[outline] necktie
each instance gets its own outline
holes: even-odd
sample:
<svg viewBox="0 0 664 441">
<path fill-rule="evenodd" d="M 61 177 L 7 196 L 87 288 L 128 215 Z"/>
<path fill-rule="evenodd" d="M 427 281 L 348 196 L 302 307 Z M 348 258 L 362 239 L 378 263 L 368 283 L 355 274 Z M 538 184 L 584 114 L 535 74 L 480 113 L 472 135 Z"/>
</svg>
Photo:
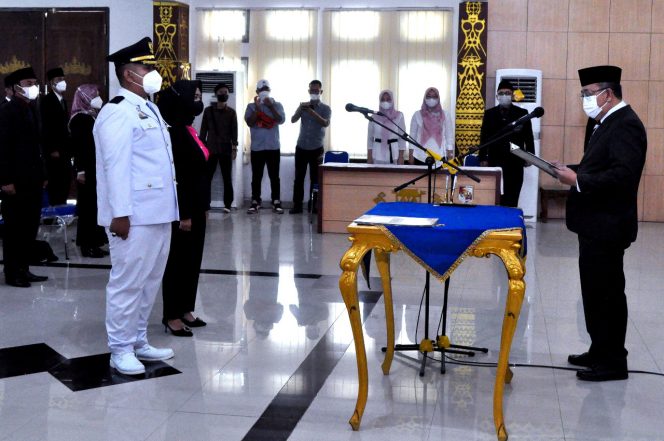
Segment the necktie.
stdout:
<svg viewBox="0 0 664 441">
<path fill-rule="evenodd" d="M 156 118 L 158 123 L 160 124 L 160 119 L 158 114 L 155 109 L 153 104 L 149 101 L 146 101 L 146 104 L 148 108 L 149 108 Z"/>
</svg>

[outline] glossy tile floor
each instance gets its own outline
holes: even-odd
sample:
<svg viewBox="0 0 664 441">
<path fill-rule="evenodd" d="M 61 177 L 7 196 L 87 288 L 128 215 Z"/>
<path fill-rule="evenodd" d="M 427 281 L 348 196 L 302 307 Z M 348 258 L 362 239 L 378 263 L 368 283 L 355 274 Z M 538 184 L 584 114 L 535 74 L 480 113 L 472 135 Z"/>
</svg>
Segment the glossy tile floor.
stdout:
<svg viewBox="0 0 664 441">
<path fill-rule="evenodd" d="M 276 215 L 265 211 L 250 217 L 242 211 L 211 215 L 196 312 L 210 325 L 195 330 L 194 338 L 177 338 L 163 332 L 160 300 L 153 310 L 149 332 L 152 344 L 173 347 L 177 356 L 167 364 L 149 367 L 147 378 L 138 380 L 118 375 L 108 369 L 104 321 L 104 288 L 108 273 L 108 259 L 83 259 L 74 245 L 70 245 L 71 265 L 33 267 L 33 272 L 50 276 L 47 282 L 25 289 L 0 286 L 0 440 L 147 440 L 292 440 L 296 441 L 495 440 L 492 415 L 493 368 L 448 364 L 445 376 L 439 373 L 440 362 L 429 361 L 425 376 L 420 379 L 414 353 L 398 354 L 388 377 L 379 370 L 385 338 L 384 313 L 378 278 L 371 278 L 372 291 L 360 278 L 370 378 L 369 398 L 360 432 L 353 432 L 347 422 L 353 412 L 358 382 L 349 321 L 338 290 L 339 260 L 348 246 L 346 236 L 312 232 L 307 216 Z M 579 382 L 572 371 L 532 367 L 514 367 L 514 380 L 505 389 L 505 419 L 511 440 L 664 440 L 664 377 L 633 372 L 628 381 L 593 384 Z M 584 326 L 579 291 L 576 238 L 558 220 L 528 228 L 527 291 L 512 349 L 511 363 L 565 366 L 567 353 L 584 351 L 589 343 Z M 626 254 L 627 291 L 630 313 L 627 341 L 630 369 L 659 372 L 664 368 L 662 317 L 664 310 L 664 224 L 645 223 L 640 226 L 639 239 Z M 488 354 L 478 354 L 472 361 L 496 362 L 506 290 L 506 275 L 497 258 L 464 261 L 452 277 L 448 331 L 453 343 L 488 347 Z M 424 326 L 416 327 L 424 272 L 402 252 L 392 257 L 397 339 L 402 343 L 421 340 Z M 432 293 L 431 335 L 441 314 L 442 287 L 434 281 Z M 52 246 L 64 262 L 61 232 L 45 227 Z"/>
</svg>

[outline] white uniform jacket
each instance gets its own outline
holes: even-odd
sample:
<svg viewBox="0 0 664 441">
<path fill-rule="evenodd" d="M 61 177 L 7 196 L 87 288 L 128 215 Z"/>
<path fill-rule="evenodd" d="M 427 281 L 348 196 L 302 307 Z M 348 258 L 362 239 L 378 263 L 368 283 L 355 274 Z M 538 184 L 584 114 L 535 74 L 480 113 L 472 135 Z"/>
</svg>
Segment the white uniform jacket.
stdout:
<svg viewBox="0 0 664 441">
<path fill-rule="evenodd" d="M 118 103 L 110 102 L 103 107 L 96 120 L 93 131 L 96 153 L 98 224 L 108 228 L 113 218 L 128 216 L 131 225 L 148 225 L 168 223 L 179 219 L 178 211 L 175 172 L 170 138 L 167 125 L 161 116 L 156 105 L 151 103 L 149 108 L 146 100 L 124 88 L 120 88 L 118 95 L 125 98 Z"/>
</svg>

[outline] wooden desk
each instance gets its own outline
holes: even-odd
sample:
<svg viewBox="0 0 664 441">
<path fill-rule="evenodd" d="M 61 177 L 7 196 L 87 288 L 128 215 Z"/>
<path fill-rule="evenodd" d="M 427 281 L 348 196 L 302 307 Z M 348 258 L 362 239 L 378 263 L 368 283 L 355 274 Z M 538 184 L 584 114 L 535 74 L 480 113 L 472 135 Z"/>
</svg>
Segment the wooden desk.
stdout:
<svg viewBox="0 0 664 441">
<path fill-rule="evenodd" d="M 373 249 L 383 285 L 387 334 L 387 348 L 382 366 L 383 374 L 389 374 L 394 352 L 395 343 L 393 305 L 391 289 L 390 262 L 390 253 L 401 249 L 399 244 L 392 240 L 382 227 L 372 226 L 360 226 L 353 223 L 347 227 L 352 244 L 341 260 L 340 266 L 343 271 L 339 281 L 340 290 L 350 318 L 356 351 L 359 383 L 357 400 L 354 412 L 349 422 L 354 430 L 359 430 L 368 395 L 368 382 L 367 361 L 357 291 L 357 270 L 364 254 Z M 493 409 L 495 430 L 500 441 L 506 441 L 508 436 L 504 423 L 503 410 L 503 398 L 504 384 L 510 382 L 513 375 L 508 366 L 509 355 L 512 341 L 520 312 L 525 290 L 524 276 L 525 272 L 524 262 L 519 253 L 521 246 L 522 233 L 520 229 L 491 232 L 469 250 L 471 255 L 477 257 L 486 257 L 491 254 L 498 256 L 505 266 L 509 279 L 509 287 L 503 321 L 499 356 L 493 396 Z"/>
<path fill-rule="evenodd" d="M 540 220 L 546 223 L 548 218 L 548 206 L 549 200 L 556 199 L 561 199 L 565 200 L 569 193 L 569 187 L 562 187 L 558 185 L 543 185 L 539 187 L 540 203 Z"/>
<path fill-rule="evenodd" d="M 413 202 L 427 202 L 427 179 L 423 178 L 415 184 L 401 191 L 398 195 L 393 192 L 394 188 L 426 172 L 426 166 L 403 166 L 389 165 L 328 163 L 319 166 L 319 189 L 318 232 L 346 233 L 348 224 L 380 202 L 408 201 Z M 457 190 L 460 186 L 472 185 L 474 190 L 474 203 L 485 205 L 499 205 L 502 181 L 502 170 L 497 167 L 463 167 L 482 180 L 478 184 L 464 176 L 458 175 Z M 446 172 L 441 172 L 437 175 L 436 194 L 439 200 L 445 189 Z M 455 191 L 454 198 L 458 198 Z"/>
</svg>

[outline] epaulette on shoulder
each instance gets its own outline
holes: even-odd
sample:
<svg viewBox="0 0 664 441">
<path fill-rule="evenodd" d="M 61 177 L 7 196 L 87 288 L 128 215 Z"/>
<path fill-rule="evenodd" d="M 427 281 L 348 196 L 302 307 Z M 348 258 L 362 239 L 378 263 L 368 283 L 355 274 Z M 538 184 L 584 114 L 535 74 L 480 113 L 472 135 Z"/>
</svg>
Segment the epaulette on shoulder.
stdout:
<svg viewBox="0 0 664 441">
<path fill-rule="evenodd" d="M 109 103 L 118 104 L 124 100 L 125 98 L 126 97 L 122 96 L 119 95 L 110 100 Z"/>
</svg>

